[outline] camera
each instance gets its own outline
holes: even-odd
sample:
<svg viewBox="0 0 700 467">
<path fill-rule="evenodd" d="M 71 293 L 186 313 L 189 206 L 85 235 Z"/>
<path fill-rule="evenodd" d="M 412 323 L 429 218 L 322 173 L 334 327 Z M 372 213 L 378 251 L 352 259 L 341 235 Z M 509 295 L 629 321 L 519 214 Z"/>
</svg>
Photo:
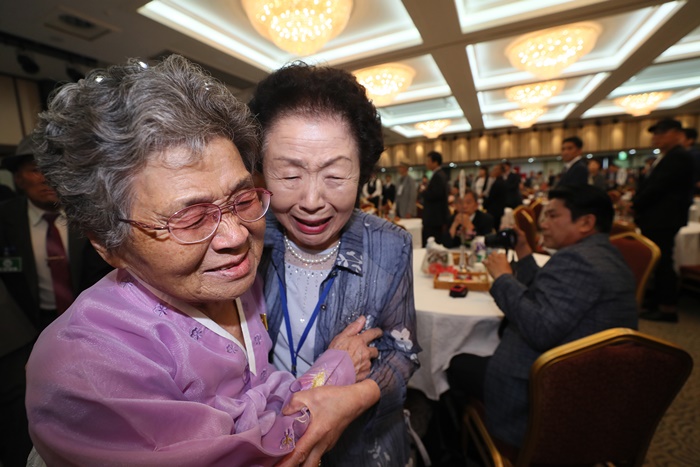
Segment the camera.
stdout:
<svg viewBox="0 0 700 467">
<path fill-rule="evenodd" d="M 515 230 L 511 228 L 507 228 L 499 231 L 493 234 L 485 236 L 484 240 L 485 246 L 491 248 L 495 248 L 514 249 L 517 242 L 517 234 Z"/>
</svg>

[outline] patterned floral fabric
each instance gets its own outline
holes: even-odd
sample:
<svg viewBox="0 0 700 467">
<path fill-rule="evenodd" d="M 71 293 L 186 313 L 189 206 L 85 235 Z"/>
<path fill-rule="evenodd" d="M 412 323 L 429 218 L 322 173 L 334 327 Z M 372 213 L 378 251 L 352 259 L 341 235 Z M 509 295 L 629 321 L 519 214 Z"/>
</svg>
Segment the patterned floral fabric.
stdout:
<svg viewBox="0 0 700 467">
<path fill-rule="evenodd" d="M 82 294 L 72 306 L 42 333 L 29 360 L 27 374 L 27 405 L 31 435 L 40 456 L 48 465 L 195 466 L 273 465 L 292 450 L 308 425 L 308 412 L 282 417 L 281 409 L 294 392 L 320 384 L 349 384 L 355 381 L 354 367 L 346 351 L 327 351 L 301 379 L 294 381 L 290 373 L 278 371 L 266 360 L 272 344 L 259 315 L 265 311 L 259 282 L 236 301 L 242 313 L 241 323 L 244 345 L 196 309 L 152 288 L 124 270 L 113 272 Z"/>
<path fill-rule="evenodd" d="M 384 330 L 384 336 L 378 340 L 379 357 L 374 363 L 369 377 L 376 381 L 381 391 L 380 401 L 350 424 L 334 448 L 324 456 L 323 462 L 336 466 L 401 466 L 407 464 L 409 453 L 409 437 L 403 414 L 403 407 L 408 379 L 419 366 L 417 354 L 421 351 L 416 338 L 416 323 L 413 293 L 412 252 L 412 238 L 406 231 L 377 217 L 356 210 L 343 231 L 337 261 L 328 277 L 336 277 L 326 303 L 322 304 L 316 330 L 314 354 L 318 357 L 325 351 L 333 338 L 361 315 L 367 316 L 367 327 L 379 327 Z M 263 257 L 260 272 L 265 278 L 264 288 L 268 312 L 269 332 L 274 342 L 283 322 L 283 314 L 279 297 L 279 282 L 284 280 L 284 244 L 282 227 L 273 216 L 268 216 Z"/>
</svg>

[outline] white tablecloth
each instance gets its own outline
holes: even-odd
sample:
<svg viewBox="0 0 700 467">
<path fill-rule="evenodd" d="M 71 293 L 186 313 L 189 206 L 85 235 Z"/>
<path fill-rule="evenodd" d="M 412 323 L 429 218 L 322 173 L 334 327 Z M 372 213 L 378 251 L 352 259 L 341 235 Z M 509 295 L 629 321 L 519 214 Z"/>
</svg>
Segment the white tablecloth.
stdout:
<svg viewBox="0 0 700 467">
<path fill-rule="evenodd" d="M 453 298 L 449 296 L 449 290 L 433 288 L 433 277 L 424 275 L 420 270 L 426 249 L 413 249 L 414 290 L 418 340 L 422 350 L 419 356 L 421 367 L 410 379 L 408 386 L 420 390 L 430 399 L 438 400 L 440 395 L 449 389 L 446 372 L 452 357 L 461 353 L 469 353 L 483 356 L 492 355 L 499 342 L 497 332 L 503 315 L 488 291 L 484 292 L 470 291 L 465 298 Z M 535 260 L 541 267 L 550 257 L 546 255 L 534 254 Z"/>
<path fill-rule="evenodd" d="M 412 235 L 413 239 L 413 248 L 422 248 L 422 219 L 418 218 L 411 218 L 405 219 L 401 218 L 397 223 L 405 227 L 408 232 Z"/>
<path fill-rule="evenodd" d="M 469 291 L 466 298 L 453 298 L 449 296 L 449 290 L 433 288 L 433 276 L 428 277 L 419 270 L 426 252 L 421 248 L 413 250 L 414 291 L 417 320 L 418 341 L 423 351 L 418 355 L 422 366 L 411 378 L 408 386 L 420 390 L 429 398 L 435 400 L 449 388 L 445 372 L 452 356 L 462 353 L 470 353 L 478 355 L 491 355 L 498 344 L 497 330 L 503 315 L 488 292 Z"/>
<path fill-rule="evenodd" d="M 675 238 L 674 263 L 677 271 L 682 265 L 696 265 L 700 264 L 700 222 L 690 222 L 680 230 Z"/>
</svg>

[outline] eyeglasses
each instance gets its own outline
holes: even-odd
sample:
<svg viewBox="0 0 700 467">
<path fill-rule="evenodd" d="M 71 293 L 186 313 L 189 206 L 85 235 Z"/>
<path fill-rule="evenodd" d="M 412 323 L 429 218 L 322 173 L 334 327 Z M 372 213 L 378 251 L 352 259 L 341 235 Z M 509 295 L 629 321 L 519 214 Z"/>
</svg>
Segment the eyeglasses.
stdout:
<svg viewBox="0 0 700 467">
<path fill-rule="evenodd" d="M 161 230 L 168 230 L 175 240 L 182 244 L 192 244 L 202 242 L 211 237 L 217 230 L 225 210 L 229 211 L 238 216 L 239 219 L 245 222 L 254 222 L 262 218 L 268 209 L 272 193 L 262 188 L 256 188 L 239 193 L 230 201 L 220 206 L 215 204 L 207 203 L 196 204 L 184 208 L 171 215 L 164 226 L 151 225 L 129 219 L 118 219 L 119 221 L 128 223 L 144 229 Z"/>
</svg>

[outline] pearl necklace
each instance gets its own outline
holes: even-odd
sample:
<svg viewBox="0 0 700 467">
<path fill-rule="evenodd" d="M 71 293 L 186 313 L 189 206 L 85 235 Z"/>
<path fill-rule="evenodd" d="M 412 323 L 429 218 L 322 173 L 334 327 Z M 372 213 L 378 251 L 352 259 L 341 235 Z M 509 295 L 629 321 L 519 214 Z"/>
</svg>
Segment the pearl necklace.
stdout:
<svg viewBox="0 0 700 467">
<path fill-rule="evenodd" d="M 284 241 L 287 249 L 293 256 L 304 264 L 307 265 L 321 264 L 329 260 L 338 250 L 340 246 L 341 241 L 339 240 L 337 244 L 330 250 L 330 252 L 321 257 L 316 259 L 312 259 L 306 258 L 299 253 L 294 247 L 285 234 L 284 237 Z"/>
</svg>

